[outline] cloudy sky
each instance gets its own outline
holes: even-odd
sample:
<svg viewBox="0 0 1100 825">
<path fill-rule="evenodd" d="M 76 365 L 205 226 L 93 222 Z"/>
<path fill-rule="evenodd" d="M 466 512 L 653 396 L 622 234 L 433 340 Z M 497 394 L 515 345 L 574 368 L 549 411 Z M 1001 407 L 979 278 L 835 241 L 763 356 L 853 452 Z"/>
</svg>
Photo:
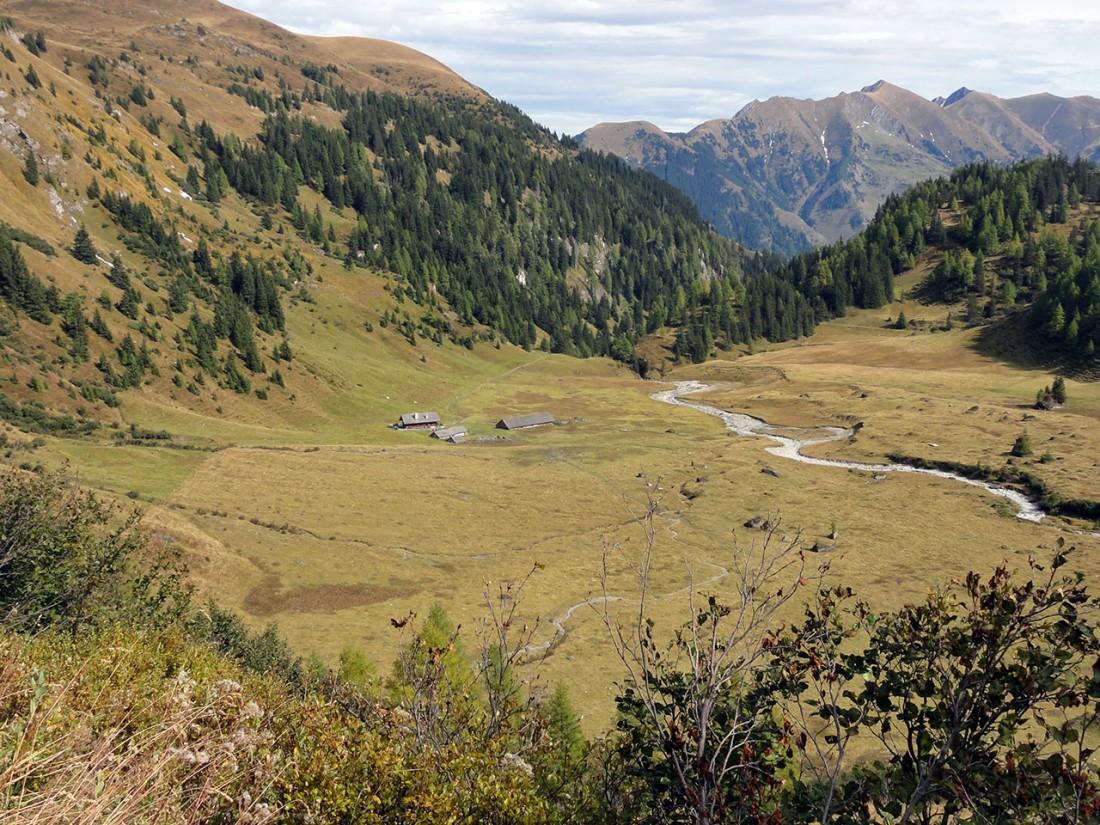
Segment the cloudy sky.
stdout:
<svg viewBox="0 0 1100 825">
<path fill-rule="evenodd" d="M 749 101 L 779 95 L 820 99 L 885 79 L 929 98 L 950 93 L 962 85 L 1008 98 L 1043 91 L 1065 96 L 1084 94 L 1100 97 L 1100 4 L 1093 0 L 774 0 L 439 0 L 429 3 L 418 0 L 229 0 L 230 4 L 298 32 L 322 35 L 355 35 L 396 41 L 430 54 L 494 96 L 514 104 L 558 133 L 575 134 L 598 122 L 645 119 L 671 131 L 684 131 L 706 119 L 731 116 Z"/>
</svg>

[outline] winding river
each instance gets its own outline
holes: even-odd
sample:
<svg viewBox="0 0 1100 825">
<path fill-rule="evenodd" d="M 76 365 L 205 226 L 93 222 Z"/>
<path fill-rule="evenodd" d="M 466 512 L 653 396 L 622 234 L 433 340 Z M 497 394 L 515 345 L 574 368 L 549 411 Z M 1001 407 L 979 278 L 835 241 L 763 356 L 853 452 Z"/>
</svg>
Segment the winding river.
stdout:
<svg viewBox="0 0 1100 825">
<path fill-rule="evenodd" d="M 897 472 L 918 474 L 953 480 L 984 489 L 993 495 L 1009 500 L 1017 508 L 1017 518 L 1037 523 L 1043 521 L 1044 513 L 1040 507 L 1025 495 L 1013 489 L 939 470 L 920 468 L 903 464 L 873 464 L 806 456 L 801 452 L 806 446 L 849 439 L 855 433 L 854 429 L 837 427 L 796 428 L 792 427 L 777 427 L 757 418 L 741 413 L 733 413 L 685 399 L 683 396 L 708 390 L 710 386 L 697 381 L 672 382 L 675 388 L 651 394 L 652 399 L 692 409 L 721 419 L 729 430 L 737 435 L 762 437 L 777 442 L 766 451 L 776 456 L 810 465 L 827 466 L 877 473 Z"/>
</svg>

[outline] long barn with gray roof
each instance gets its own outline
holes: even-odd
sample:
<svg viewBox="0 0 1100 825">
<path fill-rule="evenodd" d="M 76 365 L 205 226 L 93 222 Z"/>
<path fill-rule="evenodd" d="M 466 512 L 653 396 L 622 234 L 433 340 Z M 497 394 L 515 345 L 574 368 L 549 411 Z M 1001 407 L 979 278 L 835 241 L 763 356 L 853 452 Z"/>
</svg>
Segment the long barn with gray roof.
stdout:
<svg viewBox="0 0 1100 825">
<path fill-rule="evenodd" d="M 520 416 L 502 418 L 496 425 L 497 428 L 508 430 L 513 430 L 544 425 L 553 424 L 554 420 L 553 416 L 547 412 L 541 412 Z"/>
</svg>

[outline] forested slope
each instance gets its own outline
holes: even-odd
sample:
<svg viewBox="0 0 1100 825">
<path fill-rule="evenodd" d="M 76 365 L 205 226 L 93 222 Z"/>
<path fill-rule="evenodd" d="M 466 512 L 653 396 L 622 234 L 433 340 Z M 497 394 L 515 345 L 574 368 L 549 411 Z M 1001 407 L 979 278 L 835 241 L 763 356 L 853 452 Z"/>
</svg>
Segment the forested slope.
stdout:
<svg viewBox="0 0 1100 825">
<path fill-rule="evenodd" d="M 37 429 L 74 431 L 117 419 L 126 391 L 138 389 L 206 414 L 222 406 L 223 390 L 254 406 L 271 398 L 285 404 L 334 389 L 288 309 L 315 302 L 318 289 L 334 287 L 348 297 L 338 313 L 357 319 L 345 345 L 377 358 L 379 340 L 473 348 L 480 343 L 511 344 L 579 356 L 606 355 L 634 364 L 634 344 L 648 333 L 676 328 L 675 355 L 702 361 L 715 349 L 762 336 L 777 341 L 810 333 L 813 321 L 807 303 L 788 283 L 763 276 L 755 257 L 713 231 L 685 196 L 652 176 L 559 139 L 513 108 L 445 77 L 437 63 L 426 66 L 434 82 L 394 80 L 409 70 L 407 59 L 392 71 L 367 57 L 341 62 L 349 44 L 331 50 L 214 3 L 203 4 L 196 21 L 164 22 L 169 10 L 143 5 L 113 30 L 109 17 L 62 2 L 52 17 L 31 4 L 0 22 L 11 43 L 13 117 L 3 139 L 6 231 L 0 243 L 7 355 L 14 376 L 6 418 Z"/>
<path fill-rule="evenodd" d="M 919 265 L 931 268 L 919 292 L 921 299 L 958 305 L 957 319 L 971 324 L 997 321 L 1033 331 L 1035 351 L 1083 365 L 1093 361 L 1100 338 L 1100 173 L 1094 163 L 1050 157 L 1005 167 L 984 163 L 962 167 L 947 177 L 924 183 L 885 201 L 866 230 L 856 237 L 776 264 L 774 272 L 810 300 L 817 320 L 843 315 L 847 306 L 876 307 L 893 297 L 895 278 Z"/>
</svg>

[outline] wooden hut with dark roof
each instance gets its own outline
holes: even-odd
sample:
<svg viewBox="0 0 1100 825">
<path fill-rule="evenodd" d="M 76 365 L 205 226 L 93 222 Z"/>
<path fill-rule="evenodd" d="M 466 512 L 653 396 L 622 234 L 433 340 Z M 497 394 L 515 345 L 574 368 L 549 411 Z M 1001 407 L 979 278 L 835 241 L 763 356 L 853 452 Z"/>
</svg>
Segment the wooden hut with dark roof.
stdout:
<svg viewBox="0 0 1100 825">
<path fill-rule="evenodd" d="M 437 428 L 441 425 L 441 416 L 436 412 L 415 412 L 402 414 L 397 422 L 400 429 L 428 429 L 433 430 Z"/>
</svg>

